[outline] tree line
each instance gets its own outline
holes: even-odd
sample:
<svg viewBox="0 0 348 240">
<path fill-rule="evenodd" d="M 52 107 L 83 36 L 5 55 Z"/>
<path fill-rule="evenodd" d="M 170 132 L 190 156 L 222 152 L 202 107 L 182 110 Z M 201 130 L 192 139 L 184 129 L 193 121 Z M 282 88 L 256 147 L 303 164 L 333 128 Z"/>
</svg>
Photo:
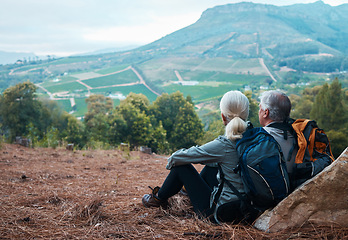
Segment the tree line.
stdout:
<svg viewBox="0 0 348 240">
<path fill-rule="evenodd" d="M 120 105 L 115 107 L 111 98 L 100 95 L 92 95 L 86 99 L 88 110 L 82 122 L 61 109 L 55 101 L 36 98 L 36 86 L 29 82 L 20 83 L 5 90 L 0 97 L 0 127 L 1 135 L 9 142 L 13 142 L 18 135 L 30 138 L 33 146 L 54 147 L 63 143 L 72 143 L 79 148 L 105 148 L 117 146 L 121 143 L 127 143 L 132 148 L 143 146 L 150 147 L 153 151 L 163 153 L 196 144 L 203 135 L 203 125 L 196 112 L 190 95 L 185 98 L 182 93 L 178 92 L 170 94 L 165 93 L 160 96 L 151 104 L 145 95 L 130 93 L 125 100 L 121 101 Z"/>
<path fill-rule="evenodd" d="M 194 105 L 190 96 L 184 97 L 183 93 L 177 92 L 170 94 L 164 93 L 151 103 L 144 94 L 131 93 L 119 105 L 115 107 L 111 98 L 100 95 L 91 95 L 86 99 L 88 110 L 82 122 L 61 109 L 54 100 L 38 99 L 36 95 L 36 86 L 28 81 L 8 88 L 0 96 L 0 134 L 7 142 L 13 142 L 17 136 L 23 136 L 30 139 L 33 147 L 56 147 L 63 144 L 73 143 L 76 148 L 107 148 L 116 147 L 123 143 L 127 143 L 132 148 L 143 146 L 149 147 L 156 153 L 168 153 L 181 148 L 204 143 L 213 139 L 224 132 L 224 127 L 220 118 L 219 111 L 209 113 L 203 117 L 199 118 L 195 110 Z M 333 152 L 336 157 L 348 146 L 348 113 L 347 109 L 348 93 L 341 85 L 336 78 L 332 83 L 305 89 L 300 95 L 289 95 L 293 105 L 291 118 L 307 118 L 316 120 L 319 126 L 324 129 L 330 138 Z M 258 127 L 258 103 L 251 91 L 245 93 L 250 102 L 250 111 L 249 120 Z"/>
</svg>

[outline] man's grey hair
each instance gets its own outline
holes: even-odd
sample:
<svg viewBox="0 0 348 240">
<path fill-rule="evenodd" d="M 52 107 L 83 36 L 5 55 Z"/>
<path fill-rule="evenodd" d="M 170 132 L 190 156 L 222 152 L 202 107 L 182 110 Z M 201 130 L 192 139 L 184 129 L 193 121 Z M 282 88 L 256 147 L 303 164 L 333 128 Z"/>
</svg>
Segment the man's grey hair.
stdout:
<svg viewBox="0 0 348 240">
<path fill-rule="evenodd" d="M 274 121 L 284 121 L 288 119 L 290 115 L 291 107 L 291 102 L 287 95 L 279 91 L 274 90 L 270 91 L 267 91 L 262 94 L 260 98 L 260 105 L 263 110 L 269 109 L 269 118 L 273 120 Z"/>
</svg>

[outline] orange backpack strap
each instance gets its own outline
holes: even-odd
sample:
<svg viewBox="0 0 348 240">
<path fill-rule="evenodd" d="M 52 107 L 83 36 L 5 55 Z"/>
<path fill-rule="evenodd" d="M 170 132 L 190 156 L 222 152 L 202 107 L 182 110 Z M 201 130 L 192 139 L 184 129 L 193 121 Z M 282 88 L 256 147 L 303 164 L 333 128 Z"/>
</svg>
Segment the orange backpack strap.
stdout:
<svg viewBox="0 0 348 240">
<path fill-rule="evenodd" d="M 307 141 L 303 133 L 303 132 L 307 125 L 310 120 L 306 119 L 297 119 L 292 125 L 293 128 L 297 135 L 297 140 L 298 146 L 299 148 L 296 156 L 295 163 L 298 164 L 303 163 L 303 161 L 305 153 L 307 146 Z"/>
<path fill-rule="evenodd" d="M 313 152 L 315 148 L 315 140 L 316 132 L 315 130 L 311 132 L 309 138 L 309 144 L 308 149 L 310 157 L 310 161 L 314 162 L 314 161 L 318 159 L 313 158 Z"/>
</svg>

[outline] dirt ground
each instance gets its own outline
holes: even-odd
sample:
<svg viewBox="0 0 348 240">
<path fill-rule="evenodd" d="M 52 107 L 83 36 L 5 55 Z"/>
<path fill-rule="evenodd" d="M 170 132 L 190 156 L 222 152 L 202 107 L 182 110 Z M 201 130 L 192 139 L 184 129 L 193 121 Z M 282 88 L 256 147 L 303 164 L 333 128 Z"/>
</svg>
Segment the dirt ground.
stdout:
<svg viewBox="0 0 348 240">
<path fill-rule="evenodd" d="M 318 226 L 309 223 L 299 228 L 275 234 L 261 232 L 250 226 L 242 225 L 225 224 L 219 226 L 197 219 L 192 210 L 188 198 L 179 194 L 170 199 L 171 208 L 167 209 L 149 209 L 142 206 L 141 197 L 146 193 L 150 192 L 149 186 L 160 186 L 168 173 L 165 168 L 166 162 L 166 156 L 151 155 L 135 151 L 130 152 L 117 150 L 71 151 L 62 148 L 56 149 L 28 148 L 17 145 L 3 144 L 0 154 L 0 239 L 348 239 L 348 229 L 332 226 L 328 227 Z"/>
</svg>

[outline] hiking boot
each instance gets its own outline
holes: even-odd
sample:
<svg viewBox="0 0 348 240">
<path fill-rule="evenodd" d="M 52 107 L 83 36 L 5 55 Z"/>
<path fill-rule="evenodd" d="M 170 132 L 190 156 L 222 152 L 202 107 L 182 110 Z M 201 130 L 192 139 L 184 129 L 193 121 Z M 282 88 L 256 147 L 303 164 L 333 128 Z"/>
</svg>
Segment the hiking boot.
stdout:
<svg viewBox="0 0 348 240">
<path fill-rule="evenodd" d="M 168 204 L 168 201 L 166 200 L 162 200 L 158 198 L 157 194 L 160 188 L 158 186 L 153 189 L 150 187 L 149 187 L 152 191 L 152 193 L 150 194 L 145 194 L 142 199 L 142 202 L 144 206 L 148 208 L 151 207 L 160 207 L 167 208 Z"/>
</svg>

